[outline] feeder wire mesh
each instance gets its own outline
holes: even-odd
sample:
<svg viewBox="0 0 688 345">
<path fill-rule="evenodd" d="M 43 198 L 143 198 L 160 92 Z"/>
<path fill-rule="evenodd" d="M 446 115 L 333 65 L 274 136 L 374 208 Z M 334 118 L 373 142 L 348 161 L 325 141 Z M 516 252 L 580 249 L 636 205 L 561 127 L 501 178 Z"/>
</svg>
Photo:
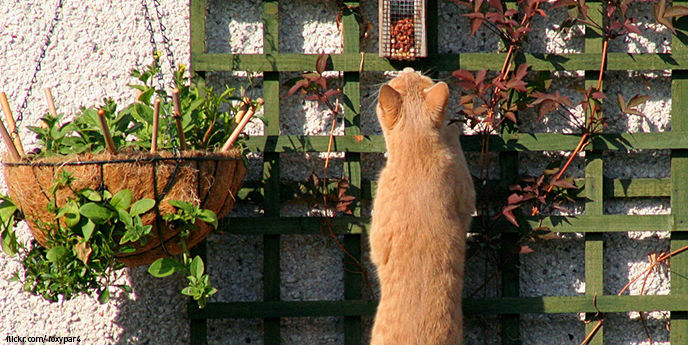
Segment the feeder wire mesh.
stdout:
<svg viewBox="0 0 688 345">
<path fill-rule="evenodd" d="M 425 31 L 425 0 L 384 0 L 380 2 L 380 43 L 380 56 L 398 60 L 413 60 L 418 57 L 423 57 L 427 56 L 426 38 Z"/>
</svg>

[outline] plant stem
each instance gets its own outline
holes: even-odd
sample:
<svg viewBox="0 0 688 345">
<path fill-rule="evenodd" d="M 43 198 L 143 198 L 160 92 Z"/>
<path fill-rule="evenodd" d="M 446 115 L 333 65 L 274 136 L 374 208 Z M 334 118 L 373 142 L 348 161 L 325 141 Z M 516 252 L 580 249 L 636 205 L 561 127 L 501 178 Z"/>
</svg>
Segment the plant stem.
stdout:
<svg viewBox="0 0 688 345">
<path fill-rule="evenodd" d="M 587 127 L 579 142 L 565 164 L 556 176 L 555 179 L 550 182 L 550 185 L 547 190 L 548 194 L 553 188 L 553 182 L 560 180 L 564 173 L 568 168 L 575 157 L 587 147 L 590 143 L 589 139 L 593 131 Z M 602 56 L 597 85 L 598 92 L 602 87 L 602 83 L 605 69 L 606 69 L 606 64 L 608 49 L 608 40 L 606 37 L 603 39 Z M 595 104 L 591 113 L 591 117 L 595 117 L 599 110 L 599 106 Z M 588 126 L 591 126 L 592 121 L 589 122 Z"/>
<path fill-rule="evenodd" d="M 187 150 L 188 148 L 181 120 L 182 118 L 182 112 L 179 97 L 179 89 L 175 88 L 172 92 L 172 96 L 174 105 L 174 110 L 173 117 L 175 121 L 179 138 L 181 150 Z"/>
</svg>

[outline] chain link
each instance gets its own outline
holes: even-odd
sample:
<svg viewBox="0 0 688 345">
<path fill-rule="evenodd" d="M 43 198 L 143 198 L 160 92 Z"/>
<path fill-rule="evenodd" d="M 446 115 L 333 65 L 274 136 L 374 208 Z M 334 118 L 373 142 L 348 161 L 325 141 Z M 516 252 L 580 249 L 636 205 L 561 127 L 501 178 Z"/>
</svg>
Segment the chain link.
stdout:
<svg viewBox="0 0 688 345">
<path fill-rule="evenodd" d="M 166 28 L 162 22 L 162 14 L 158 0 L 153 0 L 158 20 L 163 42 L 162 43 L 165 50 L 166 50 L 168 61 L 171 70 L 173 71 L 176 66 L 173 53 L 170 47 L 170 44 L 166 34 Z M 155 32 L 153 28 L 153 21 L 151 17 L 147 2 L 147 0 L 141 0 L 142 5 L 146 22 L 146 27 L 149 33 L 150 38 L 149 39 L 156 60 L 159 59 L 158 55 L 157 42 L 155 38 Z M 173 152 L 175 156 L 179 156 L 179 148 L 180 146 L 172 130 L 174 120 L 170 110 L 163 107 L 163 111 L 168 120 L 167 133 L 169 137 Z M 157 75 L 158 89 L 160 91 L 164 91 L 164 77 L 162 72 L 162 68 L 158 61 L 155 62 L 158 63 L 159 71 Z M 166 94 L 164 92 L 158 92 L 159 96 Z"/>
<path fill-rule="evenodd" d="M 170 41 L 166 34 L 167 29 L 163 22 L 163 15 L 160 4 L 159 0 L 153 0 L 154 6 L 158 20 L 159 28 L 161 33 L 163 46 L 166 51 L 167 58 L 171 69 L 174 70 L 177 66 L 173 52 L 171 49 Z"/>
<path fill-rule="evenodd" d="M 155 32 L 153 28 L 152 18 L 151 18 L 147 3 L 147 0 L 141 0 L 144 16 L 146 23 L 146 28 L 149 33 L 149 41 L 151 45 L 152 49 L 152 53 L 155 58 L 157 64 L 157 56 L 158 52 L 156 39 L 155 38 Z M 160 90 L 164 88 L 164 80 L 161 68 L 160 69 L 156 76 L 158 81 L 158 89 Z"/>
<path fill-rule="evenodd" d="M 46 55 L 48 46 L 50 46 L 55 29 L 60 17 L 63 6 L 63 0 L 58 0 L 58 3 L 56 7 L 55 13 L 51 22 L 43 45 L 41 48 L 40 53 L 36 61 L 36 66 L 29 84 L 29 87 L 20 106 L 17 110 L 17 115 L 15 133 L 23 119 L 23 113 L 26 109 L 28 105 L 28 101 L 32 93 L 34 87 L 37 82 L 37 76 L 41 69 L 42 62 Z"/>
</svg>

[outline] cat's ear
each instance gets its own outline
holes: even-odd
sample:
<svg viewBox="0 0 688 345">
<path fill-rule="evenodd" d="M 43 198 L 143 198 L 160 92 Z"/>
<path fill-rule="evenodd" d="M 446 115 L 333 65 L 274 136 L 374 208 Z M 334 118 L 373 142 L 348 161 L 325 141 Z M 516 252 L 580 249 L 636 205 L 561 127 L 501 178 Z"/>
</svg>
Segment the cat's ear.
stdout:
<svg viewBox="0 0 688 345">
<path fill-rule="evenodd" d="M 396 121 L 401 103 L 401 95 L 393 88 L 386 84 L 381 87 L 379 95 L 379 103 L 381 112 L 380 119 L 384 126 L 388 128 L 392 127 Z"/>
<path fill-rule="evenodd" d="M 429 108 L 429 109 L 433 110 L 433 119 L 439 127 L 444 123 L 444 112 L 449 96 L 449 89 L 447 84 L 443 82 L 439 82 L 432 86 L 422 91 L 425 101 Z"/>
</svg>

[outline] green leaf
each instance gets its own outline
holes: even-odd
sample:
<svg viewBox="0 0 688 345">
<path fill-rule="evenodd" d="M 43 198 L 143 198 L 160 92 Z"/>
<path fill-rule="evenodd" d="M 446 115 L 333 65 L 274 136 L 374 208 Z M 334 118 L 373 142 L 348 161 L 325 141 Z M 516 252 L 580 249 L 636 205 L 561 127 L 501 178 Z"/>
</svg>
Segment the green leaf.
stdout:
<svg viewBox="0 0 688 345">
<path fill-rule="evenodd" d="M 149 273 L 155 277 L 161 278 L 168 276 L 177 272 L 186 269 L 183 265 L 176 260 L 171 258 L 160 258 L 151 264 L 148 270 Z"/>
<path fill-rule="evenodd" d="M 95 223 L 90 220 L 88 220 L 86 224 L 82 227 L 82 231 L 83 235 L 85 241 L 89 241 L 89 240 L 91 237 L 95 228 Z"/>
<path fill-rule="evenodd" d="M 84 216 L 88 218 L 97 224 L 102 224 L 110 220 L 113 215 L 112 211 L 105 207 L 95 203 L 91 202 L 85 204 L 80 207 L 79 212 Z"/>
<path fill-rule="evenodd" d="M 94 202 L 98 202 L 102 201 L 102 199 L 101 195 L 97 192 L 91 189 L 85 189 L 81 191 L 80 190 L 80 194 L 87 199 Z"/>
<path fill-rule="evenodd" d="M 126 211 L 118 208 L 117 211 L 118 215 L 118 219 L 128 228 L 134 227 L 133 226 L 133 219 L 131 215 Z"/>
<path fill-rule="evenodd" d="M 176 208 L 177 208 L 189 214 L 193 214 L 195 209 L 195 205 L 191 203 L 177 200 L 171 200 L 167 202 Z"/>
<path fill-rule="evenodd" d="M 71 228 L 77 226 L 79 223 L 81 218 L 79 212 L 77 205 L 73 203 L 68 203 L 65 207 L 61 209 L 60 213 L 57 215 L 62 217 L 66 225 Z"/>
<path fill-rule="evenodd" d="M 191 103 L 187 109 L 184 110 L 188 113 L 189 113 L 195 110 L 205 102 L 205 100 L 204 98 L 200 98 L 191 102 Z"/>
<path fill-rule="evenodd" d="M 104 304 L 108 302 L 110 298 L 109 287 L 105 287 L 104 289 L 99 295 L 98 299 L 101 304 Z"/>
<path fill-rule="evenodd" d="M 135 242 L 138 238 L 134 232 L 130 230 L 123 235 L 119 242 L 119 245 L 122 245 L 128 242 Z"/>
<path fill-rule="evenodd" d="M 199 213 L 197 218 L 211 225 L 215 228 L 219 227 L 218 226 L 218 220 L 216 215 L 212 210 L 206 209 L 202 209 Z"/>
<path fill-rule="evenodd" d="M 132 293 L 133 291 L 133 290 L 130 286 L 125 284 L 120 284 L 122 285 L 114 285 L 114 286 L 119 288 L 123 291 L 127 293 Z"/>
<path fill-rule="evenodd" d="M 2 244 L 2 249 L 7 255 L 12 256 L 16 255 L 17 251 L 18 243 L 16 238 L 16 234 L 13 230 L 9 229 L 3 232 L 1 246 Z"/>
<path fill-rule="evenodd" d="M 195 277 L 200 279 L 202 276 L 204 272 L 204 264 L 200 256 L 196 256 L 192 261 L 189 268 L 190 270 L 191 275 Z"/>
<path fill-rule="evenodd" d="M 129 254 L 135 252 L 136 250 L 134 246 L 128 245 L 127 246 L 123 246 L 119 248 L 119 253 L 125 254 Z"/>
<path fill-rule="evenodd" d="M 186 287 L 182 289 L 181 293 L 187 296 L 194 296 L 193 292 L 193 287 Z"/>
<path fill-rule="evenodd" d="M 13 202 L 8 199 L 10 198 L 3 198 L 1 203 L 0 204 L 0 220 L 2 220 L 2 222 L 7 223 L 9 219 L 13 216 L 17 209 Z"/>
<path fill-rule="evenodd" d="M 142 214 L 147 212 L 152 209 L 155 205 L 155 201 L 152 199 L 142 199 L 137 201 L 132 205 L 129 213 L 133 216 L 141 215 Z"/>
<path fill-rule="evenodd" d="M 110 204 L 117 209 L 127 210 L 131 204 L 132 197 L 132 193 L 127 189 L 123 189 L 115 194 L 110 201 Z"/>
<path fill-rule="evenodd" d="M 68 249 L 62 246 L 56 246 L 54 247 L 49 249 L 46 254 L 46 258 L 51 262 L 58 262 L 68 251 Z"/>
</svg>

